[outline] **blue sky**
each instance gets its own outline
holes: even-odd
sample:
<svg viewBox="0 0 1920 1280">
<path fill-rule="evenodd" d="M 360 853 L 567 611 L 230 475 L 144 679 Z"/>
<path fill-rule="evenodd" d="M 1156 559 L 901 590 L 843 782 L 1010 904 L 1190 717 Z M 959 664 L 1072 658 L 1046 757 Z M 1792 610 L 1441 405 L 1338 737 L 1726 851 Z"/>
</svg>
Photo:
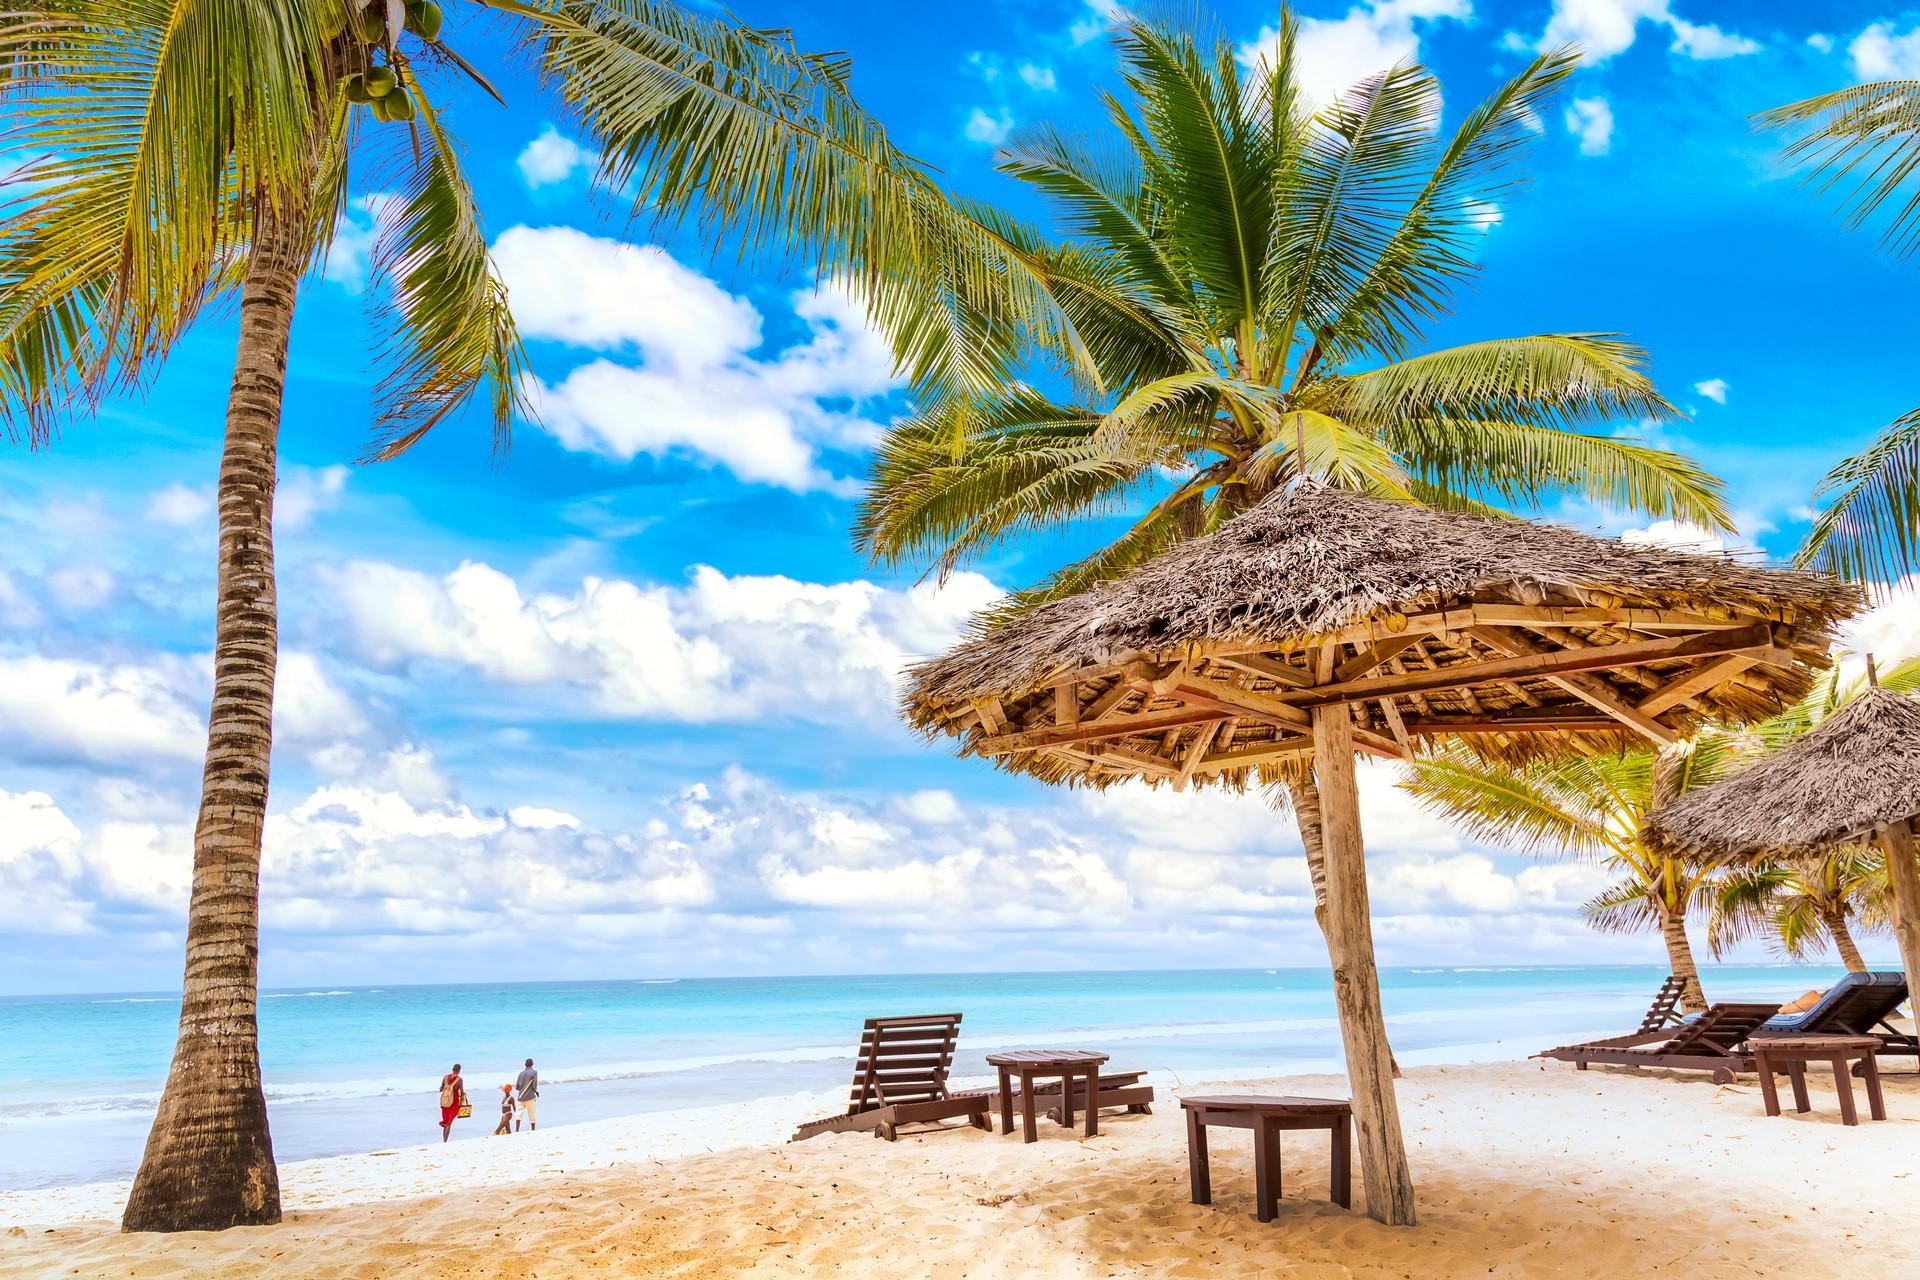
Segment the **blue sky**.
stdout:
<svg viewBox="0 0 1920 1280">
<path fill-rule="evenodd" d="M 365 246 L 381 187 L 365 174 L 327 273 L 304 292 L 290 371 L 278 522 L 284 657 L 265 891 L 264 977 L 268 984 L 908 969 L 1316 963 L 1323 960 L 1291 825 L 1253 797 L 1053 793 L 917 742 L 890 715 L 899 664 L 946 644 L 970 612 L 1091 545 L 1098 528 L 1000 550 L 942 588 L 874 570 L 851 551 L 847 528 L 871 439 L 905 405 L 883 349 L 843 300 L 792 269 L 656 231 L 588 188 L 590 157 L 529 81 L 505 75 L 508 111 L 468 94 L 451 109 L 542 387 L 543 419 L 496 461 L 478 419 L 452 422 L 396 463 L 355 467 L 372 412 Z M 1657 382 L 1690 418 L 1659 433 L 1727 479 L 1746 542 L 1779 556 L 1797 543 L 1816 476 L 1914 401 L 1915 278 L 1777 168 L 1749 113 L 1863 78 L 1920 77 L 1920 12 L 1885 4 L 1708 3 L 1703 0 L 1344 0 L 1305 5 L 1307 56 L 1329 88 L 1407 56 L 1436 68 L 1453 118 L 1547 42 L 1580 40 L 1590 57 L 1541 127 L 1526 189 L 1504 195 L 1482 245 L 1483 283 L 1429 334 L 1432 343 L 1550 330 L 1621 330 L 1651 348 Z M 0 453 L 0 990 L 141 989 L 175 985 L 209 670 L 214 477 L 233 330 L 217 318 L 188 338 L 151 390 L 70 425 L 49 449 Z M 1101 6 L 1069 1 L 922 6 L 876 20 L 866 4 L 740 3 L 739 14 L 855 57 L 855 89 L 904 144 L 962 190 L 1039 212 L 991 167 L 995 142 L 1032 121 L 1092 124 L 1112 73 Z M 1385 963 L 1656 959 L 1656 941 L 1592 936 L 1574 915 L 1601 873 L 1482 850 L 1414 812 L 1382 772 L 1365 779 L 1379 946 Z M 450 30 L 475 62 L 497 62 L 497 33 L 456 7 Z M 1220 29 L 1256 48 L 1273 6 L 1220 4 Z M 1902 600 L 1868 624 L 1876 648 L 1906 646 L 1914 609 Z M 1569 504 L 1551 515 L 1613 534 L 1640 522 Z"/>
</svg>

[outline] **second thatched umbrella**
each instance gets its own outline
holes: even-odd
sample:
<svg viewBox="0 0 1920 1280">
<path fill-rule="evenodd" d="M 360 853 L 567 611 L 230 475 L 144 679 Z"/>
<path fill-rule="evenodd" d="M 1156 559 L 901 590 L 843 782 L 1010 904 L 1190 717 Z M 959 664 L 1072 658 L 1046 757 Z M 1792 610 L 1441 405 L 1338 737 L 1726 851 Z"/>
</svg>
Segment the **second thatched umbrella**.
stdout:
<svg viewBox="0 0 1920 1280">
<path fill-rule="evenodd" d="M 1916 868 L 1913 826 L 1920 813 L 1920 701 L 1876 686 L 1836 711 L 1812 731 L 1732 777 L 1654 812 L 1647 825 L 1647 838 L 1656 848 L 1730 859 L 1813 854 L 1838 846 L 1878 842 L 1886 859 L 1892 920 L 1910 992 L 1920 992 L 1920 870 Z"/>
<path fill-rule="evenodd" d="M 1414 1221 L 1412 1189 L 1394 1096 L 1373 951 L 1353 752 L 1403 759 L 1435 739 L 1467 734 L 1482 751 L 1507 758 L 1675 741 L 1698 722 L 1757 720 L 1799 697 L 1826 656 L 1833 623 L 1858 609 L 1858 593 L 1820 578 L 1744 565 L 1728 557 L 1621 544 L 1550 526 L 1445 513 L 1354 496 L 1309 481 L 1273 496 L 1210 535 L 1175 547 L 1113 582 L 993 623 L 946 655 L 913 669 L 903 714 L 928 736 L 952 735 L 1002 767 L 1057 783 L 1102 786 L 1121 779 L 1240 788 L 1313 770 L 1321 799 L 1327 886 L 1327 933 L 1370 1214 L 1389 1223 Z"/>
</svg>

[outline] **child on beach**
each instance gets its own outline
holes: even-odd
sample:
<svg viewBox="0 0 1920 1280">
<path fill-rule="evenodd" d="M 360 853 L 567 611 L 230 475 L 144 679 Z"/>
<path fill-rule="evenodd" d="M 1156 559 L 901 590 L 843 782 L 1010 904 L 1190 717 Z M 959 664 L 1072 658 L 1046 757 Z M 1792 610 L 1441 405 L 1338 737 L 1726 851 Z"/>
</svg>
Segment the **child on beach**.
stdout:
<svg viewBox="0 0 1920 1280">
<path fill-rule="evenodd" d="M 499 1124 L 494 1132 L 495 1136 L 511 1133 L 515 1114 L 515 1102 L 512 1085 L 503 1083 L 500 1087 L 502 1092 L 500 1118 Z"/>
</svg>

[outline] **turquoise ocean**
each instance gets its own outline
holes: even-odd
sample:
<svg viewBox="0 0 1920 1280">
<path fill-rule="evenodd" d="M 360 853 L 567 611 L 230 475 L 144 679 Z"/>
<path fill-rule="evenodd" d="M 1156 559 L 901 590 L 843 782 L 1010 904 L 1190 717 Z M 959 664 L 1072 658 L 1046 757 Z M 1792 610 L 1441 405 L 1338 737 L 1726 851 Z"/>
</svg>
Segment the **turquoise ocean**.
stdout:
<svg viewBox="0 0 1920 1280">
<path fill-rule="evenodd" d="M 543 1072 L 542 1123 L 552 1125 L 842 1086 L 862 1019 L 883 1015 L 962 1011 L 965 1018 L 955 1074 L 984 1074 L 983 1054 L 1013 1045 L 1091 1047 L 1109 1052 L 1115 1065 L 1202 1077 L 1338 1069 L 1341 1052 L 1326 969 L 1237 970 L 631 980 L 274 990 L 261 1002 L 261 1036 L 276 1156 L 284 1162 L 437 1140 L 436 1089 L 441 1073 L 458 1060 L 476 1100 L 483 1100 L 532 1056 Z M 174 1041 L 177 996 L 118 994 L 0 997 L 0 1043 L 10 1078 L 0 1094 L 0 1190 L 127 1178 L 137 1163 Z M 1383 996 L 1396 1053 L 1406 1064 L 1514 1056 L 1588 1033 L 1609 1033 L 1634 1027 L 1664 971 L 1631 966 L 1433 967 L 1384 969 Z M 1709 966 L 1702 979 L 1714 999 L 1788 999 L 1838 978 L 1840 968 Z M 479 1116 L 456 1127 L 455 1140 L 479 1138 L 492 1128 Z"/>
</svg>

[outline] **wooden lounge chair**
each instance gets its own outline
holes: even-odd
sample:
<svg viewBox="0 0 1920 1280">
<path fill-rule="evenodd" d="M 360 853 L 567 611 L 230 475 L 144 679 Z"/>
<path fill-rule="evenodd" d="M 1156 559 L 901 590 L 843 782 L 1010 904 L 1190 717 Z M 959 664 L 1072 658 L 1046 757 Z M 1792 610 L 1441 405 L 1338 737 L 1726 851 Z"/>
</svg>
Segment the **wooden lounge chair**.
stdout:
<svg viewBox="0 0 1920 1280">
<path fill-rule="evenodd" d="M 1726 1003 L 1712 1005 L 1701 1015 L 1667 1031 L 1644 1032 L 1544 1050 L 1532 1056 L 1573 1062 L 1584 1071 L 1591 1063 L 1710 1071 L 1716 1083 L 1730 1083 L 1738 1071 L 1752 1071 L 1751 1057 L 1742 1051 L 1745 1040 L 1778 1012 L 1778 1004 Z"/>
<path fill-rule="evenodd" d="M 1849 973 L 1824 993 L 1818 1002 L 1797 1014 L 1777 1014 L 1763 1025 L 1761 1035 L 1872 1035 L 1882 1043 L 1876 1056 L 1899 1055 L 1920 1057 L 1920 1041 L 1912 1034 L 1900 1031 L 1887 1022 L 1909 995 L 1904 973 L 1890 971 Z M 1864 1065 L 1855 1072 L 1862 1074 Z"/>
<path fill-rule="evenodd" d="M 1128 1113 L 1150 1115 L 1155 1096 L 1153 1087 L 1145 1081 L 1145 1071 L 1099 1075 L 1098 1107 L 1103 1110 L 1123 1107 Z M 1035 1089 L 1036 1102 L 1047 1107 L 1058 1120 L 1060 1109 L 1060 1081 L 1051 1081 Z M 1075 1113 L 1084 1113 L 1086 1106 L 1086 1089 L 1084 1083 L 1075 1080 L 1073 1099 Z"/>
<path fill-rule="evenodd" d="M 861 1037 L 847 1112 L 800 1125 L 790 1141 L 797 1141 L 832 1132 L 869 1131 L 890 1141 L 897 1139 L 899 1125 L 963 1118 L 976 1128 L 988 1129 L 989 1093 L 949 1093 L 947 1079 L 962 1014 L 867 1019 Z"/>
</svg>

